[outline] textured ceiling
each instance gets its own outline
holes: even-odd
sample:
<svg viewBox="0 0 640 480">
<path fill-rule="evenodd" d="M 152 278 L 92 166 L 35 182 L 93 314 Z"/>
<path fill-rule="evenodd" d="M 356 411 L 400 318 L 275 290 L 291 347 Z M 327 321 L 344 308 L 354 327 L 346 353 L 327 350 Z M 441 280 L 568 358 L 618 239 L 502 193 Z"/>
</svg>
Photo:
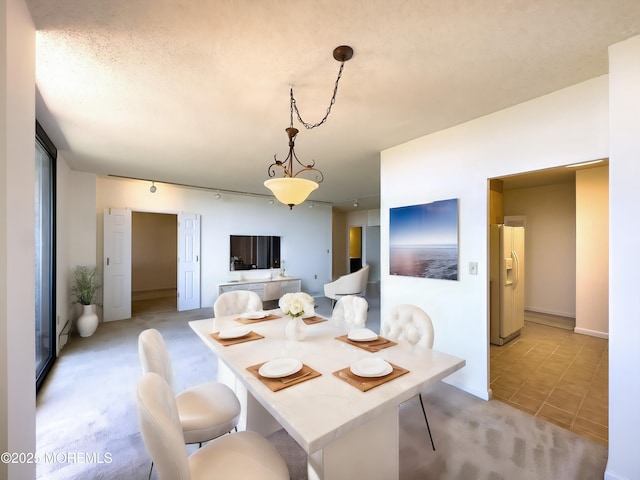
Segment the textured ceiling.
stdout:
<svg viewBox="0 0 640 480">
<path fill-rule="evenodd" d="M 608 69 L 607 46 L 640 33 L 640 0 L 472 0 L 363 0 L 353 1 L 271 0 L 177 1 L 155 0 L 26 0 L 37 29 L 37 116 L 72 169 L 259 194 L 269 194 L 263 183 L 275 153 L 282 160 L 288 151 L 285 129 L 289 124 L 289 88 L 292 84 L 304 120 L 313 123 L 321 119 L 328 106 L 339 66 L 332 56 L 333 47 L 344 44 L 354 47 L 354 58 L 346 63 L 336 101 L 327 123 L 313 130 L 300 129 L 295 150 L 304 163 L 314 159 L 326 178 L 310 198 L 349 209 L 357 197 L 363 209 L 377 204 L 379 192 L 379 151 L 606 73 Z"/>
</svg>

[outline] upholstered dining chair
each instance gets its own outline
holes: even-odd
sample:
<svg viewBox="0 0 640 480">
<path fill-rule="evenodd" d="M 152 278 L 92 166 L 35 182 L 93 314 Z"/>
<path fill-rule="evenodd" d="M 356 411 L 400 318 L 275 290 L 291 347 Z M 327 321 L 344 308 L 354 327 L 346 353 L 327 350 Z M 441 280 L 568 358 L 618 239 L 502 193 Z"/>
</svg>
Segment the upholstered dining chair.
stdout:
<svg viewBox="0 0 640 480">
<path fill-rule="evenodd" d="M 360 328 L 364 327 L 367 319 L 368 303 L 366 299 L 362 297 L 353 295 L 348 295 L 339 298 L 333 310 L 331 317 L 337 324 L 344 326 L 349 330 L 356 328 Z"/>
<path fill-rule="evenodd" d="M 256 312 L 263 309 L 262 301 L 261 300 L 257 293 L 247 290 L 238 290 L 221 293 L 214 303 L 214 316 L 219 317 L 227 315 L 231 315 L 249 312 Z"/>
<path fill-rule="evenodd" d="M 334 307 L 337 300 L 341 297 L 347 295 L 361 295 L 366 291 L 369 273 L 369 265 L 364 265 L 362 268 L 355 272 L 344 275 L 334 281 L 324 285 L 324 295 L 332 300 L 332 307 Z"/>
<path fill-rule="evenodd" d="M 423 348 L 432 348 L 434 340 L 434 332 L 431 319 L 428 314 L 418 307 L 413 305 L 404 304 L 393 307 L 386 321 L 381 324 L 381 335 L 387 338 L 396 340 L 405 341 Z M 421 393 L 418 395 L 433 449 L 435 452 L 435 446 L 429 425 Z"/>
<path fill-rule="evenodd" d="M 257 433 L 248 431 L 230 434 L 213 440 L 188 456 L 174 395 L 170 386 L 161 376 L 155 373 L 147 373 L 139 380 L 136 392 L 137 410 L 141 434 L 146 448 L 155 466 L 159 480 L 230 479 L 288 480 L 290 476 L 286 464 L 273 445 Z"/>
<path fill-rule="evenodd" d="M 228 433 L 236 428 L 241 411 L 240 403 L 234 392 L 227 386 L 221 383 L 209 382 L 191 387 L 177 394 L 174 393 L 178 416 L 183 433 L 185 443 L 190 444 L 206 442 Z M 140 333 L 138 340 L 139 353 L 143 374 L 151 372 L 158 374 L 164 379 L 173 391 L 175 389 L 173 372 L 167 348 L 162 336 L 157 329 L 147 329 Z"/>
</svg>

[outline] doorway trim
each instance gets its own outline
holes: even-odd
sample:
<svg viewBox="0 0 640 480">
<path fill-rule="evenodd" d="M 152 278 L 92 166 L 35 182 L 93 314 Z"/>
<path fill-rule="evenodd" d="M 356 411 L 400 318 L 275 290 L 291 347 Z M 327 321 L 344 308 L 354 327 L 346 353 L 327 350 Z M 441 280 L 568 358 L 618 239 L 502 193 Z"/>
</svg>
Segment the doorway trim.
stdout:
<svg viewBox="0 0 640 480">
<path fill-rule="evenodd" d="M 201 258 L 200 245 L 200 214 L 187 214 L 182 211 L 165 211 L 138 209 L 128 209 L 120 210 L 112 208 L 105 208 L 104 213 L 103 252 L 104 279 L 103 296 L 103 321 L 113 321 L 131 318 L 131 262 L 132 245 L 131 232 L 132 212 L 166 214 L 176 215 L 178 220 L 178 235 L 180 235 L 180 223 L 184 221 L 192 222 L 197 217 L 197 232 L 190 231 L 189 238 L 182 242 L 178 238 L 178 250 L 176 254 L 177 262 L 181 254 L 180 248 L 182 247 L 188 250 L 188 255 L 182 257 L 190 260 L 191 269 L 190 276 L 193 282 L 190 289 L 187 289 L 183 279 L 182 283 L 180 277 L 181 269 L 178 265 L 178 312 L 184 305 L 184 310 L 200 308 L 200 262 Z M 108 227 L 108 218 L 112 212 L 123 212 L 123 222 L 129 225 L 124 225 L 123 231 L 114 237 L 112 229 Z M 117 282 L 110 281 L 108 267 L 113 266 L 112 258 L 117 258 L 124 266 Z M 190 301 L 181 305 L 180 298 L 182 284 L 183 298 Z M 117 303 L 117 307 L 110 304 Z"/>
</svg>

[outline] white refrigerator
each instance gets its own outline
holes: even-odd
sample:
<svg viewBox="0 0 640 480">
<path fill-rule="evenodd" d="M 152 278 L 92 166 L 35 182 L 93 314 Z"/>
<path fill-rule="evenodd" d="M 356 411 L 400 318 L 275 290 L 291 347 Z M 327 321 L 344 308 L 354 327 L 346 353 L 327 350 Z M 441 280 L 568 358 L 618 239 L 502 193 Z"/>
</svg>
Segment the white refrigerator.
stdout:
<svg viewBox="0 0 640 480">
<path fill-rule="evenodd" d="M 525 234 L 524 227 L 514 227 L 502 225 L 490 225 L 490 343 L 497 345 L 503 345 L 519 335 L 524 325 L 524 297 L 525 275 Z"/>
</svg>

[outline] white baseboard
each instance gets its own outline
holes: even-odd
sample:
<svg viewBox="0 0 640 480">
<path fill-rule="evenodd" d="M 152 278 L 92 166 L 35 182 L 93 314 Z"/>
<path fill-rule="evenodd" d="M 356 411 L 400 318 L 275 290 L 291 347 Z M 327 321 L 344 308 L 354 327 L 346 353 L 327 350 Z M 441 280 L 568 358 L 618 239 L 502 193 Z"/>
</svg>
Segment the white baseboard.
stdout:
<svg viewBox="0 0 640 480">
<path fill-rule="evenodd" d="M 575 318 L 576 316 L 575 312 L 572 313 L 552 310 L 541 308 L 534 307 L 530 306 L 525 306 L 525 311 L 529 311 L 534 313 L 538 313 L 558 316 L 571 318 Z"/>
<path fill-rule="evenodd" d="M 609 334 L 607 332 L 603 332 L 587 329 L 576 327 L 574 329 L 575 334 L 576 333 L 590 336 L 607 339 L 609 338 Z"/>
<path fill-rule="evenodd" d="M 59 335 L 58 340 L 58 349 L 59 351 L 63 349 L 68 340 L 71 326 L 71 322 L 67 321 L 64 326 Z"/>
<path fill-rule="evenodd" d="M 477 390 L 469 387 L 468 385 L 452 381 L 447 378 L 442 380 L 443 382 L 484 400 L 490 400 L 492 394 L 491 389 L 485 390 Z"/>
<path fill-rule="evenodd" d="M 604 479 L 605 480 L 631 480 L 626 477 L 619 476 L 618 474 L 608 471 L 610 470 L 605 470 Z"/>
</svg>

